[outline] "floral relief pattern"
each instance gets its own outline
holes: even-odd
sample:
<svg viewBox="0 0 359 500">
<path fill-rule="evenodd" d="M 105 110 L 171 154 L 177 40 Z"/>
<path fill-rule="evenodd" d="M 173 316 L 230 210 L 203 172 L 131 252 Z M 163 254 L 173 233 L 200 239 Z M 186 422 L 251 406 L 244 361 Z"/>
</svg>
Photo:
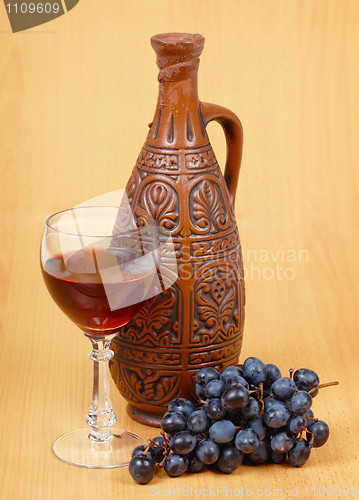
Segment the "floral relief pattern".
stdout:
<svg viewBox="0 0 359 500">
<path fill-rule="evenodd" d="M 134 402 L 145 402 L 154 406 L 160 405 L 164 406 L 168 404 L 170 400 L 174 397 L 178 389 L 179 382 L 178 377 L 171 375 L 161 375 L 156 369 L 152 369 L 137 367 L 131 367 L 131 370 L 127 367 L 121 369 L 121 383 L 126 387 L 127 395 L 127 399 Z"/>
<path fill-rule="evenodd" d="M 239 323 L 239 319 L 237 303 L 238 297 L 238 274 L 234 268 L 226 265 L 208 269 L 198 280 L 195 286 L 196 315 L 197 327 L 193 337 L 193 341 L 201 344 L 206 345 L 228 340 L 238 329 Z"/>
<path fill-rule="evenodd" d="M 205 233 L 227 229 L 229 224 L 228 215 L 223 202 L 222 197 L 219 193 L 220 190 L 216 184 L 211 182 L 208 180 L 202 180 L 191 190 L 190 201 L 191 219 L 195 227 L 197 233 Z"/>
<path fill-rule="evenodd" d="M 138 204 L 153 217 L 157 222 L 160 230 L 166 234 L 170 231 L 174 232 L 179 223 L 179 209 L 178 196 L 175 190 L 168 183 L 156 181 L 150 184 L 146 185 L 141 194 Z"/>
<path fill-rule="evenodd" d="M 125 341 L 135 345 L 157 346 L 166 347 L 180 343 L 179 328 L 176 320 L 178 304 L 178 299 L 181 292 L 174 285 L 155 297 L 152 298 L 147 301 L 136 316 L 136 318 L 123 328 L 120 338 L 114 340 L 120 343 Z"/>
</svg>

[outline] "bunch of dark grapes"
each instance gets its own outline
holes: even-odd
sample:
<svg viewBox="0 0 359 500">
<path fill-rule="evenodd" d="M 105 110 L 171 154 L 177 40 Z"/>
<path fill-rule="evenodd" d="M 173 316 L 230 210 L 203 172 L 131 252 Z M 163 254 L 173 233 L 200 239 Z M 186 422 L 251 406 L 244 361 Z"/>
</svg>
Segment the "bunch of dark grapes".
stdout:
<svg viewBox="0 0 359 500">
<path fill-rule="evenodd" d="M 339 383 L 320 384 L 318 375 L 310 369 L 289 370 L 289 377 L 282 376 L 278 367 L 273 364 L 265 364 L 258 358 L 250 357 L 241 365 L 227 367 L 220 373 L 212 367 L 202 368 L 197 372 L 195 391 L 201 405 L 197 410 L 192 402 L 183 398 L 176 398 L 171 401 L 161 422 L 162 434 L 145 444 L 135 448 L 129 466 L 131 476 L 140 484 L 146 484 L 152 480 L 156 472 L 156 465 L 162 468 L 169 476 L 176 477 L 186 472 L 199 472 L 207 466 L 213 466 L 225 473 L 233 473 L 246 459 L 258 465 L 268 461 L 279 464 L 287 460 L 292 466 L 301 467 L 308 461 L 312 448 L 318 448 L 325 444 L 329 435 L 329 427 L 325 422 L 314 417 L 312 409 L 312 401 L 321 388 Z"/>
</svg>

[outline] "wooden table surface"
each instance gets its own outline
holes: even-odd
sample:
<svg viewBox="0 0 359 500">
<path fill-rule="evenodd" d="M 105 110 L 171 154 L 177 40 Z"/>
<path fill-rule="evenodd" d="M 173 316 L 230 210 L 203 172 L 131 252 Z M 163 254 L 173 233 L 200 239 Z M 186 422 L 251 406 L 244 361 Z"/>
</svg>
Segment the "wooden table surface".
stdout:
<svg viewBox="0 0 359 500">
<path fill-rule="evenodd" d="M 250 495 L 276 496 L 275 489 L 282 490 L 282 498 L 291 498 L 299 488 L 297 498 L 329 496 L 331 488 L 359 486 L 359 393 L 358 389 L 359 193 L 359 4 L 358 0 L 188 0 L 114 1 L 81 0 L 72 11 L 48 23 L 13 35 L 2 2 L 0 6 L 0 101 L 1 231 L 0 274 L 1 345 L 0 354 L 1 398 L 0 497 L 5 500 L 132 499 L 175 495 L 205 497 L 206 491 L 219 498 Z M 322 390 L 312 405 L 316 415 L 328 422 L 331 432 L 327 445 L 313 451 L 308 463 L 299 470 L 286 465 L 243 466 L 230 476 L 209 471 L 170 479 L 162 470 L 148 486 L 136 485 L 125 468 L 110 470 L 91 470 L 65 465 L 52 455 L 51 443 L 63 433 L 83 427 L 91 397 L 92 363 L 86 358 L 91 345 L 52 302 L 42 281 L 39 265 L 39 244 L 46 215 L 125 186 L 147 132 L 157 101 L 157 68 L 149 40 L 152 34 L 174 31 L 202 33 L 206 39 L 199 72 L 199 93 L 202 101 L 218 103 L 233 110 L 242 120 L 245 137 L 243 161 L 236 201 L 236 214 L 244 252 L 247 294 L 246 321 L 241 360 L 254 355 L 283 369 L 309 367 L 318 372 L 322 381 L 339 380 L 339 386 Z M 153 438 L 159 431 L 133 422 L 125 412 L 126 404 L 112 383 L 112 401 L 121 427 Z M 224 165 L 225 145 L 220 126 L 210 123 L 209 132 L 219 163 Z"/>
</svg>

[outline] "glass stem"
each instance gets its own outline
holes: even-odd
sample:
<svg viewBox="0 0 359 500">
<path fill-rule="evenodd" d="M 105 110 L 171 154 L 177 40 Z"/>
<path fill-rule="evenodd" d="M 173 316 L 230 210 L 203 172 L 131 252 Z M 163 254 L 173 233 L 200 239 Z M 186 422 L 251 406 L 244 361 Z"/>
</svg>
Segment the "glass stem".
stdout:
<svg viewBox="0 0 359 500">
<path fill-rule="evenodd" d="M 111 403 L 110 394 L 108 361 L 113 357 L 114 353 L 109 347 L 115 334 L 106 336 L 92 336 L 85 334 L 91 342 L 93 349 L 89 354 L 89 358 L 94 361 L 94 367 L 93 390 L 91 405 L 87 416 L 85 420 L 88 425 L 92 428 L 89 438 L 97 442 L 106 442 L 112 439 L 111 427 L 117 422 L 117 419 Z"/>
</svg>

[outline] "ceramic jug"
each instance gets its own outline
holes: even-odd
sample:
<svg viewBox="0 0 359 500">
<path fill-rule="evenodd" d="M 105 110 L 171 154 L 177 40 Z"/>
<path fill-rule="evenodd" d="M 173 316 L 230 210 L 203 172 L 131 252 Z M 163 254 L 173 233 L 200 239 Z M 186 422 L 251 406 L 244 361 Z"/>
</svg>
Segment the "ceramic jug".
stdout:
<svg viewBox="0 0 359 500">
<path fill-rule="evenodd" d="M 234 211 L 234 205 L 242 151 L 242 129 L 240 121 L 234 113 L 223 107 L 198 101 L 197 76 L 200 55 L 204 45 L 204 37 L 198 34 L 167 33 L 153 36 L 150 41 L 157 55 L 159 94 L 155 114 L 146 139 L 126 188 L 128 199 L 132 207 L 141 207 L 152 215 L 157 222 L 160 234 L 171 234 L 176 254 L 178 279 L 172 286 L 156 297 L 149 300 L 133 320 L 123 328 L 111 344 L 115 354 L 110 367 L 112 376 L 123 397 L 128 401 L 127 410 L 132 418 L 147 425 L 158 426 L 169 402 L 176 397 L 183 397 L 198 402 L 195 390 L 195 374 L 201 367 L 212 366 L 218 369 L 236 363 L 241 349 L 244 320 L 245 295 L 241 249 Z M 206 125 L 213 120 L 219 122 L 223 128 L 227 144 L 227 159 L 223 176 L 206 132 Z"/>
</svg>

